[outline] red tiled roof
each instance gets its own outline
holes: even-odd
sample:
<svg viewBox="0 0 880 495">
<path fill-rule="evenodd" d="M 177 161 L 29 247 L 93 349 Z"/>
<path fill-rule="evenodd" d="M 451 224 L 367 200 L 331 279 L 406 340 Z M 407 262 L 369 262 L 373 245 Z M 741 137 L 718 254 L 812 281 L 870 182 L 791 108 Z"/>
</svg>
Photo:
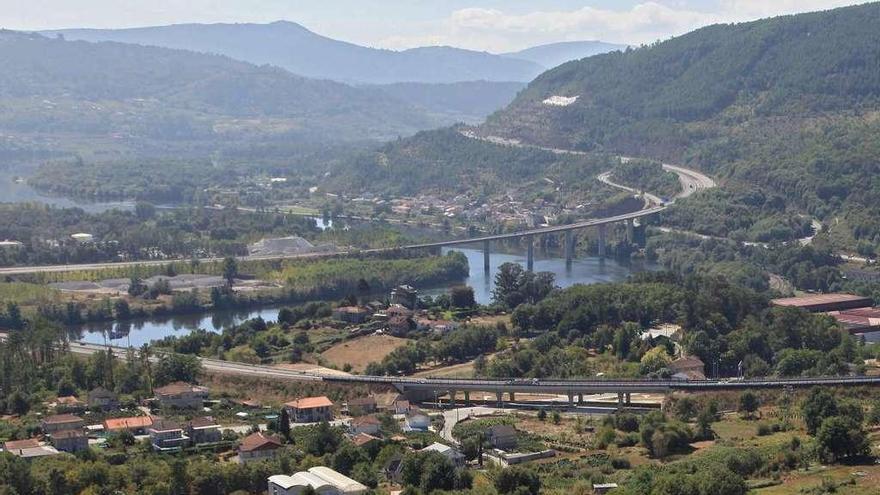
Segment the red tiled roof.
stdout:
<svg viewBox="0 0 880 495">
<path fill-rule="evenodd" d="M 352 442 L 359 447 L 373 441 L 380 441 L 381 439 L 372 435 L 365 433 L 359 433 L 352 438 Z"/>
<path fill-rule="evenodd" d="M 61 424 L 78 422 L 82 422 L 81 418 L 77 416 L 69 414 L 61 414 L 57 415 L 49 416 L 43 419 L 43 422 L 47 424 Z"/>
<path fill-rule="evenodd" d="M 367 416 L 363 416 L 355 418 L 351 421 L 352 426 L 371 425 L 380 425 L 381 423 L 375 416 L 369 415 Z"/>
<path fill-rule="evenodd" d="M 322 407 L 332 407 L 333 405 L 332 401 L 324 395 L 319 397 L 312 397 L 304 398 L 289 402 L 285 404 L 286 406 L 297 409 L 310 409 Z"/>
<path fill-rule="evenodd" d="M 242 441 L 239 448 L 240 451 L 249 452 L 258 450 L 275 449 L 282 447 L 282 442 L 280 438 L 273 435 L 268 435 L 261 432 L 257 432 L 245 437 Z"/>
<path fill-rule="evenodd" d="M 132 417 L 108 419 L 104 421 L 104 428 L 108 431 L 113 431 L 127 429 L 142 429 L 153 425 L 153 418 L 149 416 L 139 416 L 137 417 Z"/>
</svg>

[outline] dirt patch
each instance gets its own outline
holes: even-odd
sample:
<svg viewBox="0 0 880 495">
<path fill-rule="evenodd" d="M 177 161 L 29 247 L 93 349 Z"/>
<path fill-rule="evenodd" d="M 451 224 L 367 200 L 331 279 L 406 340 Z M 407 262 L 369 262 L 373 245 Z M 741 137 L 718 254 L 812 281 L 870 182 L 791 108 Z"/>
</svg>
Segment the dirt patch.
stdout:
<svg viewBox="0 0 880 495">
<path fill-rule="evenodd" d="M 350 376 L 350 374 L 342 371 L 329 368 L 314 364 L 306 363 L 298 363 L 294 364 L 279 364 L 272 366 L 276 368 L 322 375 Z"/>
<path fill-rule="evenodd" d="M 329 363 L 339 368 L 343 368 L 347 364 L 351 365 L 353 371 L 363 372 L 368 364 L 372 362 L 378 362 L 397 348 L 404 346 L 408 343 L 407 339 L 399 338 L 388 335 L 369 335 L 340 343 L 333 346 L 322 353 L 322 357 Z"/>
</svg>

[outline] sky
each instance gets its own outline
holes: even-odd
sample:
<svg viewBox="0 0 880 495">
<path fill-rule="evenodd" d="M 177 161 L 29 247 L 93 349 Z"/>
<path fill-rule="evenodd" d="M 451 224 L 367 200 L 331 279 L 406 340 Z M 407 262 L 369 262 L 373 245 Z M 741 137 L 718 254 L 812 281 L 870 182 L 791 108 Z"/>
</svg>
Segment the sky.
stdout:
<svg viewBox="0 0 880 495">
<path fill-rule="evenodd" d="M 739 22 L 771 16 L 826 9 L 866 2 L 853 0 L 148 0 L 0 0 L 0 27 L 21 30 L 57 29 L 78 27 L 117 28 L 184 23 L 247 22 L 261 23 L 282 20 L 297 22 L 320 34 L 368 46 L 399 49 L 430 45 L 446 45 L 492 52 L 513 51 L 540 44 L 562 41 L 595 40 L 635 45 L 651 42 L 682 34 L 705 25 L 722 22 Z"/>
</svg>

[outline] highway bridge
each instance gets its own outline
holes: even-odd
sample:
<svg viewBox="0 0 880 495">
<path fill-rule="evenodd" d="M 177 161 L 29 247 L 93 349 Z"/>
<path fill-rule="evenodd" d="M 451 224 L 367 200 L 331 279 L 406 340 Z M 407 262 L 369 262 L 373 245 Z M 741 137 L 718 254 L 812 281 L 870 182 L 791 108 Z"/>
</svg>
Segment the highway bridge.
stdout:
<svg viewBox="0 0 880 495">
<path fill-rule="evenodd" d="M 400 247 L 361 250 L 356 253 L 371 254 L 390 252 L 401 250 L 414 250 L 445 247 L 469 244 L 482 244 L 484 253 L 484 270 L 488 273 L 490 265 L 489 261 L 491 242 L 521 238 L 527 240 L 527 268 L 531 271 L 534 265 L 534 239 L 539 236 L 565 233 L 565 256 L 568 263 L 573 260 L 576 240 L 574 232 L 583 229 L 597 227 L 599 232 L 598 253 L 601 258 L 606 254 L 607 225 L 622 222 L 627 223 L 627 237 L 632 240 L 635 220 L 662 212 L 667 208 L 667 203 L 656 196 L 613 182 L 609 171 L 597 176 L 598 180 L 612 187 L 641 195 L 645 202 L 645 207 L 638 211 L 602 218 L 586 220 L 570 224 L 541 227 L 517 232 L 399 246 Z M 142 266 L 160 266 L 188 260 L 147 260 L 140 261 L 34 266 L 10 267 L 0 268 L 0 276 L 9 276 L 39 273 L 55 273 L 88 270 L 96 270 Z M 664 163 L 663 168 L 678 175 L 683 189 L 676 198 L 686 197 L 699 190 L 715 187 L 715 182 L 710 178 L 696 171 Z M 273 256 L 245 256 L 237 258 L 242 261 L 267 261 L 287 259 L 308 259 L 336 257 L 349 255 L 353 252 L 323 252 Z M 199 259 L 203 263 L 221 262 L 223 258 L 212 257 Z M 564 153 L 564 150 L 550 150 L 559 153 Z M 623 156 L 621 160 L 630 160 Z M 576 154 L 580 152 L 568 152 Z"/>
<path fill-rule="evenodd" d="M 583 404 L 585 395 L 602 394 L 617 394 L 619 406 L 624 407 L 630 403 L 630 394 L 639 393 L 699 392 L 753 389 L 788 389 L 821 386 L 847 387 L 880 385 L 880 376 L 813 377 L 807 378 L 771 378 L 740 380 L 735 379 L 705 380 L 592 379 L 576 380 L 546 379 L 465 379 L 375 376 L 315 373 L 212 359 L 201 358 L 203 368 L 208 372 L 288 381 L 321 382 L 345 385 L 367 384 L 393 387 L 410 398 L 419 401 L 448 396 L 453 404 L 461 393 L 467 404 L 471 392 L 495 393 L 498 403 L 504 402 L 505 395 L 510 402 L 515 401 L 515 394 L 553 395 L 567 396 L 570 405 Z M 72 353 L 89 355 L 110 349 L 118 359 L 127 359 L 128 349 L 72 341 L 69 348 Z"/>
</svg>

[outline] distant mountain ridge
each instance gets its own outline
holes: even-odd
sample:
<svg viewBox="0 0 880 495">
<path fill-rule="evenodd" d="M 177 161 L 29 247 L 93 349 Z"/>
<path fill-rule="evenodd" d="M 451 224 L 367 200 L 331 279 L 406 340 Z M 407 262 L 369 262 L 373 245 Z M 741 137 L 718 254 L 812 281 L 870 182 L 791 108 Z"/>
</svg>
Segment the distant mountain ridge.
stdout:
<svg viewBox="0 0 880 495">
<path fill-rule="evenodd" d="M 446 83 L 475 80 L 500 81 L 529 81 L 543 71 L 544 67 L 529 61 L 505 58 L 487 53 L 448 47 L 429 47 L 400 51 L 370 48 L 321 36 L 294 22 L 279 21 L 268 24 L 187 24 L 114 30 L 78 29 L 50 31 L 46 34 L 62 34 L 65 38 L 89 41 L 112 41 L 190 50 L 199 52 L 220 54 L 259 65 L 272 64 L 301 76 L 355 83 L 383 84 L 401 82 Z"/>
<path fill-rule="evenodd" d="M 73 132 L 81 134 L 145 137 L 167 140 L 210 140 L 260 136 L 274 138 L 297 136 L 316 140 L 388 139 L 438 125 L 422 111 L 378 90 L 354 87 L 332 81 L 308 79 L 271 66 L 260 67 L 223 56 L 113 42 L 96 43 L 50 39 L 40 35 L 3 31 L 0 35 L 0 92 L 0 128 L 20 132 Z"/>
<path fill-rule="evenodd" d="M 113 41 L 220 54 L 259 65 L 271 64 L 306 77 L 367 84 L 420 83 L 452 83 L 468 81 L 513 82 L 528 82 L 566 57 L 579 58 L 622 47 L 598 42 L 570 43 L 540 47 L 522 51 L 523 58 L 512 54 L 500 55 L 445 46 L 415 48 L 401 51 L 371 48 L 322 36 L 294 22 L 278 21 L 268 24 L 186 24 L 124 29 L 66 29 L 43 32 L 48 35 L 60 34 L 69 39 L 89 41 Z"/>
<path fill-rule="evenodd" d="M 600 41 L 568 41 L 537 46 L 518 51 L 503 54 L 503 56 L 518 59 L 531 61 L 549 69 L 554 68 L 564 63 L 585 58 L 596 55 L 610 52 L 626 50 L 629 46 L 620 44 L 613 44 Z"/>
</svg>

